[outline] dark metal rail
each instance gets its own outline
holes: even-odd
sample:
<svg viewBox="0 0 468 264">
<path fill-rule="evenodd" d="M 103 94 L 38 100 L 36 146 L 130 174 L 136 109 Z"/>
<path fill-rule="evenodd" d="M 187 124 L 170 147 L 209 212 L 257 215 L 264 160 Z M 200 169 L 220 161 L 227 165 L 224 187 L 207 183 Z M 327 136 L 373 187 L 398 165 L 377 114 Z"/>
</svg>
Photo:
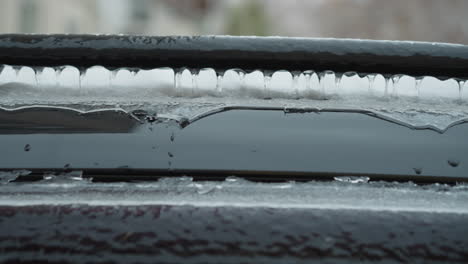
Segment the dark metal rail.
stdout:
<svg viewBox="0 0 468 264">
<path fill-rule="evenodd" d="M 217 69 L 240 68 L 247 70 L 257 69 L 274 70 L 332 70 L 338 72 L 354 71 L 363 73 L 404 74 L 416 76 L 429 75 L 441 78 L 451 77 L 468 78 L 468 46 L 454 44 L 396 41 L 379 41 L 369 40 L 257 37 L 205 36 L 189 37 L 177 36 L 154 37 L 146 36 L 102 35 L 28 35 L 8 34 L 0 36 L 0 63 L 14 65 L 51 66 L 72 65 L 78 67 L 86 67 L 100 65 L 111 68 L 126 67 L 150 68 L 155 67 L 192 67 L 196 68 L 213 67 Z"/>
</svg>

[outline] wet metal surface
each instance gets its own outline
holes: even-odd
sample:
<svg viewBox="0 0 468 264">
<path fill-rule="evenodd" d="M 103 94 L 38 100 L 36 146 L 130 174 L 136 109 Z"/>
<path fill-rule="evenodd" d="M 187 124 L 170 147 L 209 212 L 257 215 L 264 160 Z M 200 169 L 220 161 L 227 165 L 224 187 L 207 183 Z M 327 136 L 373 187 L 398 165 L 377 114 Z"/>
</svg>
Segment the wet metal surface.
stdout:
<svg viewBox="0 0 468 264">
<path fill-rule="evenodd" d="M 0 207 L 0 263 L 20 263 L 24 262 L 45 263 L 250 263 L 451 263 L 466 263 L 468 259 L 468 216 L 464 214 L 447 214 L 396 212 L 378 212 L 354 210 L 322 210 L 257 208 L 170 206 L 97 206 L 75 205 L 46 206 Z"/>
<path fill-rule="evenodd" d="M 219 69 L 238 68 L 251 69 L 322 70 L 372 72 L 378 72 L 384 74 L 407 74 L 417 76 L 425 75 L 457 77 L 467 77 L 466 69 L 468 65 L 468 47 L 463 45 L 437 43 L 343 39 L 324 39 L 260 37 L 204 36 L 189 37 L 185 36 L 171 36 L 161 37 L 139 36 L 79 35 L 8 35 L 0 35 L 0 63 L 17 65 L 50 66 L 72 65 L 78 67 L 86 67 L 97 65 L 115 68 L 122 67 L 214 67 Z"/>
<path fill-rule="evenodd" d="M 202 174 L 211 172 L 226 176 L 244 174 L 269 175 L 293 175 L 326 176 L 328 172 L 343 175 L 401 175 L 404 179 L 432 177 L 436 180 L 461 181 L 466 180 L 467 170 L 468 144 L 465 139 L 468 132 L 468 127 L 465 123 L 453 126 L 443 133 L 428 129 L 414 129 L 365 114 L 340 112 L 285 113 L 277 110 L 231 110 L 206 116 L 189 123 L 165 119 L 143 120 L 139 123 L 123 114 L 123 125 L 114 117 L 99 116 L 103 121 L 93 128 L 96 133 L 79 133 L 82 128 L 71 126 L 68 132 L 60 134 L 42 133 L 28 127 L 20 134 L 11 134 L 8 129 L 0 135 L 0 145 L 9 154 L 0 159 L 0 167 L 4 169 L 62 169 L 66 167 L 76 169 L 112 170 L 117 174 L 118 170 L 152 170 L 183 174 L 197 173 Z M 92 126 L 94 121 L 85 124 Z"/>
</svg>

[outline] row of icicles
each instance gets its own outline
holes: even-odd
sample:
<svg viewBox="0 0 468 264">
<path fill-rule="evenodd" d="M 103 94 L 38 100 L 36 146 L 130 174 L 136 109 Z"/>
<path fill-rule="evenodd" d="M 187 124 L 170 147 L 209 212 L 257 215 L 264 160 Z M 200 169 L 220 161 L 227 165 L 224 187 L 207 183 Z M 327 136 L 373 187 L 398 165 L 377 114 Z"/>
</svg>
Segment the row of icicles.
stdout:
<svg viewBox="0 0 468 264">
<path fill-rule="evenodd" d="M 212 95 L 237 94 L 241 93 L 255 97 L 274 97 L 278 96 L 307 97 L 319 97 L 324 95 L 341 94 L 356 94 L 363 93 L 384 96 L 391 95 L 441 97 L 464 100 L 468 100 L 468 88 L 464 88 L 465 80 L 455 78 L 443 80 L 428 76 L 420 77 L 413 77 L 401 74 L 386 76 L 379 74 L 366 74 L 353 72 L 337 73 L 330 71 L 315 72 L 311 71 L 263 71 L 257 70 L 248 72 L 238 69 L 232 69 L 220 72 L 211 68 L 197 69 L 180 68 L 175 70 L 171 68 L 160 68 L 148 70 L 129 68 L 122 68 L 109 70 L 101 66 L 95 66 L 81 70 L 73 66 L 49 67 L 37 67 L 1 65 L 0 70 L 0 85 L 10 83 L 22 83 L 27 85 L 46 88 L 48 87 L 73 88 L 81 90 L 100 88 L 106 88 L 114 90 L 129 88 L 155 88 L 170 94 L 187 95 L 195 96 L 206 94 Z"/>
</svg>

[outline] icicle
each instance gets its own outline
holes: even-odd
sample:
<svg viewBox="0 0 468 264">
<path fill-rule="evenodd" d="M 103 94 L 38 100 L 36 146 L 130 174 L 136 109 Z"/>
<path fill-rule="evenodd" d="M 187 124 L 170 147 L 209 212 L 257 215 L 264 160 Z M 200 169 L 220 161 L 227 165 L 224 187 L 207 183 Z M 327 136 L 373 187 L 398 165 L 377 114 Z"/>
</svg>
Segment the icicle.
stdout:
<svg viewBox="0 0 468 264">
<path fill-rule="evenodd" d="M 397 95 L 398 94 L 397 91 L 398 85 L 400 80 L 402 76 L 401 74 L 395 74 L 397 75 L 393 75 L 391 78 L 393 86 L 393 95 Z"/>
<path fill-rule="evenodd" d="M 118 70 L 108 70 L 109 72 L 109 89 L 112 89 L 113 87 L 113 82 L 116 77 Z"/>
<path fill-rule="evenodd" d="M 416 77 L 415 80 L 415 87 L 417 94 L 418 98 L 420 95 L 420 91 L 421 85 L 423 78 L 424 77 Z"/>
<path fill-rule="evenodd" d="M 314 72 L 310 70 L 306 71 L 304 71 L 305 81 L 305 87 L 308 92 L 311 90 L 311 78 Z"/>
<path fill-rule="evenodd" d="M 375 81 L 377 75 L 375 74 L 368 74 L 367 77 L 369 84 L 368 88 L 369 94 L 371 94 L 373 90 Z"/>
<path fill-rule="evenodd" d="M 320 72 L 318 76 L 319 77 L 319 81 L 320 89 L 322 95 L 325 95 L 325 78 L 327 73 L 325 72 L 327 71 L 322 71 L 324 72 Z"/>
<path fill-rule="evenodd" d="M 341 88 L 341 84 L 342 76 L 344 76 L 340 73 L 335 73 L 335 86 L 337 91 L 339 91 Z"/>
<path fill-rule="evenodd" d="M 63 70 L 63 67 L 56 67 L 55 69 L 54 67 L 56 79 L 56 88 L 59 88 L 60 86 L 60 80 L 61 74 Z"/>
<path fill-rule="evenodd" d="M 197 69 L 193 69 L 191 70 L 192 78 L 192 95 L 195 95 L 198 91 L 199 90 L 198 83 L 198 76 L 199 70 Z"/>
<path fill-rule="evenodd" d="M 466 81 L 467 80 L 457 80 L 459 93 L 459 98 L 458 98 L 461 102 L 462 98 L 462 95 L 464 87 L 464 85 Z"/>
<path fill-rule="evenodd" d="M 388 96 L 390 85 L 390 81 L 391 83 L 392 79 L 390 76 L 384 76 L 385 80 L 385 89 L 384 96 Z"/>
<path fill-rule="evenodd" d="M 222 85 L 223 77 L 222 75 L 217 73 L 216 91 L 216 92 L 221 93 L 222 91 Z"/>
<path fill-rule="evenodd" d="M 36 87 L 39 87 L 39 83 L 38 78 L 39 73 L 41 73 L 43 68 L 33 68 L 34 74 L 35 83 Z"/>
<path fill-rule="evenodd" d="M 299 81 L 300 72 L 294 71 L 295 72 L 291 72 L 293 77 L 293 81 L 292 85 L 293 91 L 297 94 L 295 95 L 299 96 L 299 89 L 298 85 Z"/>
</svg>

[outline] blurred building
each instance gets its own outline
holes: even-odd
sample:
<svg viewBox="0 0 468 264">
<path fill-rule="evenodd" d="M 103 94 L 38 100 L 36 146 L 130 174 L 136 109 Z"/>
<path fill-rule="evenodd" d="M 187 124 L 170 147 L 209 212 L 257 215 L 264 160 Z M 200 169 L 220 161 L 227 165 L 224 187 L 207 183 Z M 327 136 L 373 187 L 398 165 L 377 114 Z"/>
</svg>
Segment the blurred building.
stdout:
<svg viewBox="0 0 468 264">
<path fill-rule="evenodd" d="M 66 32 L 70 33 L 89 32 L 96 32 L 96 27 L 98 15 L 94 0 L 67 1 L 61 0 L 2 0 L 0 6 L 0 32 L 5 33 L 11 33 L 15 32 L 26 33 L 33 33 L 37 32 L 48 33 L 61 33 Z"/>
<path fill-rule="evenodd" d="M 317 37 L 335 37 L 412 40 L 468 43 L 468 0 L 462 0 L 391 0 L 212 0 L 0 0 L 0 33 L 115 33 L 162 35 L 189 35 L 212 34 L 249 35 L 271 35 Z"/>
</svg>

